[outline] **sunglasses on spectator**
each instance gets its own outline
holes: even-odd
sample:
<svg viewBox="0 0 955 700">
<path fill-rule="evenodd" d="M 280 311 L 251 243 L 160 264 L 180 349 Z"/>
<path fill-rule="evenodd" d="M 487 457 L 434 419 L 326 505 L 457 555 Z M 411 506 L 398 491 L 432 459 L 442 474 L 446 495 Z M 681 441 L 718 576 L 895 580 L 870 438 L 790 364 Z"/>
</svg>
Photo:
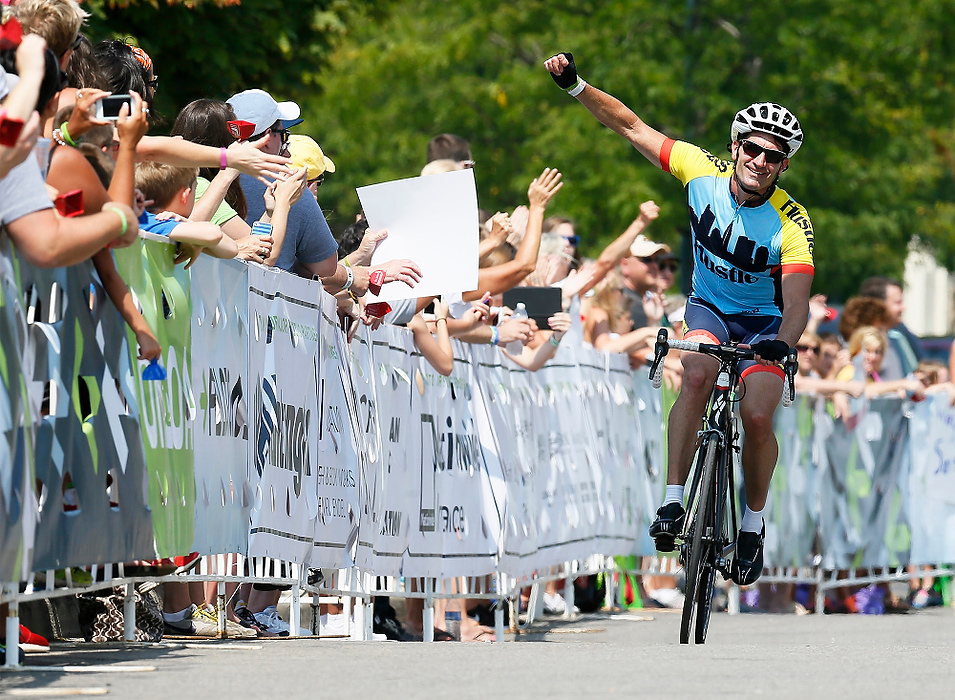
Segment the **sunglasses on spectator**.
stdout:
<svg viewBox="0 0 955 700">
<path fill-rule="evenodd" d="M 146 85 L 153 89 L 154 91 L 158 89 L 159 81 L 159 77 L 155 76 L 150 80 L 146 81 Z"/>
<path fill-rule="evenodd" d="M 745 154 L 753 159 L 757 158 L 760 154 L 764 154 L 766 162 L 772 164 L 780 164 L 788 155 L 778 150 L 765 148 L 751 141 L 745 139 L 740 141 L 740 145 Z"/>
<path fill-rule="evenodd" d="M 310 185 L 315 184 L 317 188 L 322 185 L 324 181 L 325 177 L 325 173 L 322 173 L 317 177 L 308 181 L 307 184 Z"/>
<path fill-rule="evenodd" d="M 807 352 L 818 353 L 820 347 L 816 346 L 798 345 L 796 347 L 798 352 Z"/>
<path fill-rule="evenodd" d="M 464 161 L 459 161 L 459 162 L 464 169 L 470 169 L 474 168 L 475 164 L 475 160 L 462 160 Z"/>
<path fill-rule="evenodd" d="M 665 271 L 676 272 L 679 267 L 679 263 L 675 261 L 667 261 L 659 262 L 658 260 L 658 266 L 661 271 Z"/>
<path fill-rule="evenodd" d="M 652 256 L 633 256 L 638 260 L 644 264 L 647 265 L 653 264 L 657 264 L 657 259 Z"/>
<path fill-rule="evenodd" d="M 576 234 L 572 236 L 564 236 L 569 244 L 576 248 L 579 244 L 580 237 Z"/>
<path fill-rule="evenodd" d="M 264 132 L 252 136 L 250 140 L 254 141 L 259 139 L 267 133 L 272 134 L 281 134 L 282 141 L 281 142 L 281 148 L 286 149 L 290 142 L 290 137 L 291 135 L 289 130 L 278 127 L 271 127 L 268 132 Z"/>
</svg>

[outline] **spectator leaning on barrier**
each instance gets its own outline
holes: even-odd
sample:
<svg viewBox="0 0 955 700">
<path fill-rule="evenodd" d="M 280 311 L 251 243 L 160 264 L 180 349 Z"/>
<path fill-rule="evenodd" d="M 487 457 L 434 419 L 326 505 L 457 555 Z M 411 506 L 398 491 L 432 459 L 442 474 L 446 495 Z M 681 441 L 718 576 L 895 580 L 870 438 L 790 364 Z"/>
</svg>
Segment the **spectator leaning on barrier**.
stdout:
<svg viewBox="0 0 955 700">
<path fill-rule="evenodd" d="M 859 291 L 860 296 L 871 297 L 881 300 L 886 306 L 889 317 L 888 337 L 890 344 L 900 361 L 902 377 L 911 374 L 924 354 L 919 339 L 902 323 L 902 317 L 905 307 L 903 297 L 903 287 L 900 281 L 890 278 L 878 276 L 866 279 L 862 284 Z"/>
<path fill-rule="evenodd" d="M 310 195 L 301 198 L 290 210 L 285 239 L 278 256 L 276 266 L 287 271 L 302 269 L 307 275 L 320 277 L 327 291 L 334 292 L 346 289 L 362 297 L 368 289 L 370 268 L 357 266 L 351 268 L 338 263 L 336 243 L 315 198 Z M 235 94 L 227 101 L 233 108 L 237 119 L 253 123 L 256 130 L 251 140 L 268 139 L 262 149 L 272 155 L 286 154 L 290 127 L 301 123 L 299 106 L 292 102 L 277 103 L 267 91 L 252 89 Z M 240 181 L 249 206 L 248 222 L 260 219 L 267 211 L 263 198 L 267 186 L 258 180 L 243 176 Z M 420 269 L 411 260 L 395 260 L 376 267 L 386 272 L 385 282 L 401 281 L 413 287 L 420 277 Z"/>
<path fill-rule="evenodd" d="M 663 304 L 658 292 L 660 277 L 657 255 L 670 253 L 670 248 L 664 244 L 655 242 L 641 234 L 636 237 L 630 247 L 629 254 L 620 261 L 620 265 L 624 286 L 622 291 L 629 305 L 630 319 L 634 330 L 650 326 L 658 326 L 663 315 Z"/>
</svg>

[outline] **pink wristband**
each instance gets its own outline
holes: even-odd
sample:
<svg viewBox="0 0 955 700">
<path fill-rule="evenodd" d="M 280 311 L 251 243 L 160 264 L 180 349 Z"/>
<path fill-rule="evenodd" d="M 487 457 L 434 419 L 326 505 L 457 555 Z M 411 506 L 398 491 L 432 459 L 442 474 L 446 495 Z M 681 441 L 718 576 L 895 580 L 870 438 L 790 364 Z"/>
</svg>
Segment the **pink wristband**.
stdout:
<svg viewBox="0 0 955 700">
<path fill-rule="evenodd" d="M 224 170 L 228 167 L 227 156 L 227 148 L 221 146 L 220 151 L 220 170 Z"/>
</svg>

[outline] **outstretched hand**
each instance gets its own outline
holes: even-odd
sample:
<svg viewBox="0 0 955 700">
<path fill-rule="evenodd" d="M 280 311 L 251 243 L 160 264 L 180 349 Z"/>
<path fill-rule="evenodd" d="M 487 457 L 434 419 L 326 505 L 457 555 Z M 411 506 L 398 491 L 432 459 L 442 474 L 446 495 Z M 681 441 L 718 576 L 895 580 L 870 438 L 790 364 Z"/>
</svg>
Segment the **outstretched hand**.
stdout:
<svg viewBox="0 0 955 700">
<path fill-rule="evenodd" d="M 528 190 L 528 196 L 531 207 L 542 208 L 546 208 L 549 202 L 556 193 L 562 188 L 563 184 L 561 180 L 562 175 L 557 169 L 545 168 L 541 175 L 534 179 L 531 183 Z"/>
</svg>

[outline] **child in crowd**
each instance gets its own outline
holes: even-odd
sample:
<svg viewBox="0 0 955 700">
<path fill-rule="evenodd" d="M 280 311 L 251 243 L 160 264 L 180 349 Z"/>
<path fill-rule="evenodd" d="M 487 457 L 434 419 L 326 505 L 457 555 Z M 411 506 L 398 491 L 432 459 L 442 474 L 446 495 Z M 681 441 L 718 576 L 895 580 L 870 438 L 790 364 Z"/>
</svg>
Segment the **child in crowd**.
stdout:
<svg viewBox="0 0 955 700">
<path fill-rule="evenodd" d="M 140 217 L 140 230 L 167 237 L 178 245 L 176 263 L 188 260 L 187 269 L 203 251 L 214 257 L 226 259 L 234 258 L 238 250 L 235 241 L 224 235 L 220 227 L 209 222 L 188 221 L 195 203 L 194 193 L 198 171 L 194 168 L 179 167 L 151 162 L 139 163 L 136 168 L 136 185 L 146 199 L 155 202 Z"/>
</svg>

